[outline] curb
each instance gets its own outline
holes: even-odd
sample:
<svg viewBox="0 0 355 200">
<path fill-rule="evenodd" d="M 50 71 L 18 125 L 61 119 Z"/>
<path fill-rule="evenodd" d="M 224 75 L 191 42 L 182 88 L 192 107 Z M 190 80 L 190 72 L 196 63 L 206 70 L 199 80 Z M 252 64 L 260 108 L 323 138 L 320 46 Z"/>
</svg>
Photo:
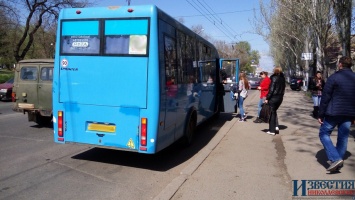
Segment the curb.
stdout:
<svg viewBox="0 0 355 200">
<path fill-rule="evenodd" d="M 237 118 L 233 118 L 231 121 L 227 121 L 221 128 L 213 138 L 197 155 L 188 166 L 187 166 L 181 171 L 179 176 L 173 179 L 155 198 L 154 196 L 154 200 L 167 200 L 171 199 L 183 184 L 198 168 L 210 154 L 216 147 L 230 130 L 237 121 Z"/>
</svg>

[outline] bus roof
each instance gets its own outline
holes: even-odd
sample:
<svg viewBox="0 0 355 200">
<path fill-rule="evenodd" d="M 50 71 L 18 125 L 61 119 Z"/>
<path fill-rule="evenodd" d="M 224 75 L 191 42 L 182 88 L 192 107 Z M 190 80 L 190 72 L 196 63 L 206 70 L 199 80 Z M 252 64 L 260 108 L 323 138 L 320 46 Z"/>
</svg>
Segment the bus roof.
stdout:
<svg viewBox="0 0 355 200">
<path fill-rule="evenodd" d="M 170 22 L 174 22 L 174 26 L 185 29 L 186 33 L 190 35 L 206 41 L 204 42 L 213 47 L 213 44 L 204 38 L 194 32 L 186 26 L 175 19 L 164 11 L 153 4 L 148 4 L 146 5 L 122 6 L 93 7 L 79 8 L 66 8 L 62 9 L 60 14 L 59 19 L 72 20 L 86 19 L 111 18 L 118 18 L 116 17 L 125 18 L 131 18 L 148 17 L 156 15 L 164 19 L 169 19 Z"/>
<path fill-rule="evenodd" d="M 92 18 L 94 19 L 100 16 L 100 18 L 114 18 L 118 16 L 121 17 L 145 17 L 150 16 L 158 9 L 157 6 L 153 5 L 139 5 L 137 6 L 117 6 L 97 7 L 75 8 L 66 8 L 62 9 L 60 15 L 59 19 L 75 19 Z M 93 14 L 93 11 L 95 11 L 95 14 Z"/>
</svg>

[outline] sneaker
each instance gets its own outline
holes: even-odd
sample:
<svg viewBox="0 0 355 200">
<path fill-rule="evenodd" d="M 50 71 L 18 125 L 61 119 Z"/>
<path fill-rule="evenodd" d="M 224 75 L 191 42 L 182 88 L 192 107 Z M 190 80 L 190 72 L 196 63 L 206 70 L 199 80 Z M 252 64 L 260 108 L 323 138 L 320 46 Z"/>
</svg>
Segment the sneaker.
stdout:
<svg viewBox="0 0 355 200">
<path fill-rule="evenodd" d="M 277 126 L 275 129 L 275 134 L 279 134 L 279 128 Z"/>
<path fill-rule="evenodd" d="M 239 119 L 238 122 L 245 122 L 245 119 Z"/>
<path fill-rule="evenodd" d="M 247 115 L 245 113 L 243 116 L 243 119 L 246 119 L 247 117 Z"/>
<path fill-rule="evenodd" d="M 327 171 L 334 171 L 339 167 L 342 165 L 343 165 L 343 160 L 340 160 L 336 161 L 332 162 L 332 163 L 327 169 Z"/>
<path fill-rule="evenodd" d="M 261 123 L 263 121 L 261 119 L 257 117 L 256 120 L 252 121 L 255 123 Z"/>
<path fill-rule="evenodd" d="M 339 165 L 335 170 L 336 171 L 340 171 L 343 166 L 343 164 Z"/>
<path fill-rule="evenodd" d="M 267 131 L 267 134 L 273 135 L 274 136 L 276 134 L 269 131 Z"/>
</svg>

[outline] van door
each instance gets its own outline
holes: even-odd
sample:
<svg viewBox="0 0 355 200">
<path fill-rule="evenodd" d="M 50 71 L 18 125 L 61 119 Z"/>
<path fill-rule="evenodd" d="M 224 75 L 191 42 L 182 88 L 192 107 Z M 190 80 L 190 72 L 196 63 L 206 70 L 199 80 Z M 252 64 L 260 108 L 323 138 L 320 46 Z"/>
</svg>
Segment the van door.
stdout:
<svg viewBox="0 0 355 200">
<path fill-rule="evenodd" d="M 37 97 L 38 99 L 38 108 L 43 116 L 51 116 L 52 108 L 52 91 L 53 71 L 53 63 L 52 65 L 46 64 L 42 64 L 44 65 L 39 65 L 39 70 L 38 89 Z"/>
<path fill-rule="evenodd" d="M 38 64 L 30 63 L 25 63 L 21 65 L 20 66 L 19 75 L 16 93 L 17 98 L 16 102 L 18 103 L 18 107 L 22 109 L 32 109 L 37 107 L 38 105 L 38 97 L 37 88 L 38 78 L 39 68 Z"/>
</svg>

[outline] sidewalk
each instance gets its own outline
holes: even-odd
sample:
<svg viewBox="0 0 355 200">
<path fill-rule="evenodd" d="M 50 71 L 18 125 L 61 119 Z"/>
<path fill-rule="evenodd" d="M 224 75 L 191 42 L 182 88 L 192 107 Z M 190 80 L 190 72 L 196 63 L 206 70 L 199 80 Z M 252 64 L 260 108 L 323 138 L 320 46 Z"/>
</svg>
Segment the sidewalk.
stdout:
<svg viewBox="0 0 355 200">
<path fill-rule="evenodd" d="M 245 106 L 249 116 L 247 122 L 239 123 L 236 118 L 226 123 L 205 148 L 201 150 L 193 161 L 182 171 L 180 176 L 174 179 L 155 199 L 189 200 L 194 199 L 278 199 L 292 199 L 293 191 L 293 180 L 355 180 L 355 155 L 354 126 L 349 138 L 348 149 L 344 166 L 340 173 L 330 174 L 325 170 L 328 166 L 326 156 L 318 137 L 319 125 L 315 119 L 310 116 L 313 106 L 311 99 L 305 96 L 303 91 L 290 91 L 288 86 L 283 103 L 278 111 L 280 134 L 275 136 L 266 134 L 268 127 L 267 123 L 256 124 L 252 122 L 255 118 L 259 92 L 255 92 L 246 101 Z M 336 139 L 336 130 L 333 134 L 332 139 Z"/>
</svg>

